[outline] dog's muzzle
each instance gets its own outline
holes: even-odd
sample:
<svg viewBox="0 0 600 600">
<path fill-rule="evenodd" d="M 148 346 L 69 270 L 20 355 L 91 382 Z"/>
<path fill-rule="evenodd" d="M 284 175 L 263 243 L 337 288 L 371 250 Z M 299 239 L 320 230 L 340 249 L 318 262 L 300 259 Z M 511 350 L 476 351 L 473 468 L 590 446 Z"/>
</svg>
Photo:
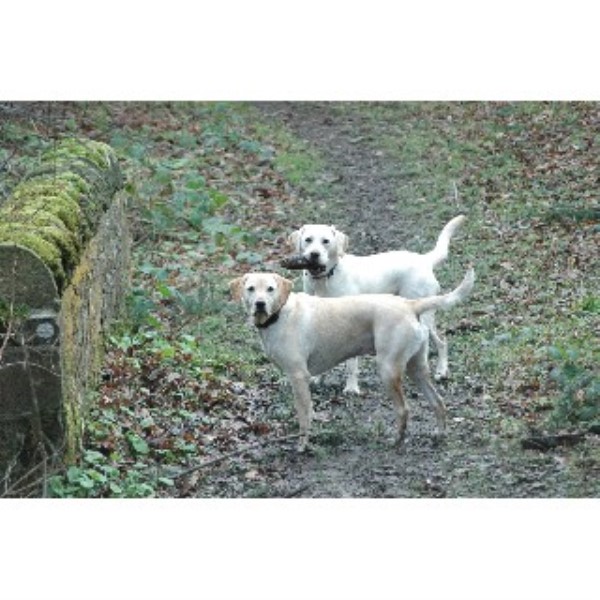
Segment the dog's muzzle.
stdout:
<svg viewBox="0 0 600 600">
<path fill-rule="evenodd" d="M 279 319 L 279 311 L 271 314 L 267 311 L 267 302 L 258 300 L 260 301 L 255 301 L 254 305 L 253 320 L 256 327 L 263 329 L 268 327 L 274 323 Z"/>
<path fill-rule="evenodd" d="M 267 305 L 265 301 L 259 300 L 254 302 L 254 314 L 257 315 L 267 315 Z"/>
<path fill-rule="evenodd" d="M 326 258 L 322 256 L 322 253 L 316 251 L 312 251 L 304 254 L 304 258 L 307 263 L 306 269 L 311 270 L 318 271 L 326 267 Z"/>
</svg>

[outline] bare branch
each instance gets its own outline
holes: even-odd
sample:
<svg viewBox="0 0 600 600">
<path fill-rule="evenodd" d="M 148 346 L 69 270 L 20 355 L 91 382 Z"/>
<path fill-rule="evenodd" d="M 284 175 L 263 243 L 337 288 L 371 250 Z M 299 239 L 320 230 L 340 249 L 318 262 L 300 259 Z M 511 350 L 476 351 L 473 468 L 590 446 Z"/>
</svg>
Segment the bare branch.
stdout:
<svg viewBox="0 0 600 600">
<path fill-rule="evenodd" d="M 206 461 L 194 466 L 185 469 L 172 477 L 176 479 L 190 474 L 198 470 L 207 468 L 236 456 L 240 455 L 252 450 L 262 447 L 266 445 L 284 442 L 296 439 L 300 437 L 299 433 L 278 437 L 270 437 L 249 445 L 239 448 L 234 451 Z"/>
<path fill-rule="evenodd" d="M 454 194 L 454 199 L 456 206 L 459 206 L 460 204 L 459 199 L 459 195 L 456 183 L 455 181 L 452 182 Z"/>
</svg>

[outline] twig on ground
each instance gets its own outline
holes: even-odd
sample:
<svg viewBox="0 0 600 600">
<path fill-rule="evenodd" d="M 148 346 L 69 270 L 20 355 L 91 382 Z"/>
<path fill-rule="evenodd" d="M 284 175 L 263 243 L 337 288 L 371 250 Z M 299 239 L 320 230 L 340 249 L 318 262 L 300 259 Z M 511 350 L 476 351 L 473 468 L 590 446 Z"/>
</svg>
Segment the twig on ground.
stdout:
<svg viewBox="0 0 600 600">
<path fill-rule="evenodd" d="M 282 495 L 283 498 L 292 498 L 298 496 L 308 489 L 309 487 L 310 489 L 310 484 L 307 483 L 293 489 Z"/>
<path fill-rule="evenodd" d="M 10 162 L 11 162 L 14 157 L 15 156 L 17 151 L 15 147 L 7 158 L 1 163 L 0 164 L 0 172 L 4 171 L 9 163 Z"/>
<path fill-rule="evenodd" d="M 458 206 L 459 206 L 459 196 L 457 186 L 455 181 L 452 182 L 453 187 L 455 204 Z"/>
<path fill-rule="evenodd" d="M 230 458 L 237 456 L 254 449 L 262 447 L 268 444 L 279 443 L 292 440 L 301 437 L 299 433 L 278 437 L 270 437 L 249 445 L 237 449 L 233 451 L 212 459 L 203 462 L 183 470 L 171 478 L 176 479 L 180 478 L 190 474 L 198 470 L 204 469 L 224 461 Z"/>
<path fill-rule="evenodd" d="M 571 447 L 585 440 L 585 432 L 575 432 L 573 433 L 566 433 L 554 435 L 534 435 L 521 440 L 521 445 L 523 449 L 528 449 L 544 451 L 561 446 Z"/>
<path fill-rule="evenodd" d="M 23 474 L 14 482 L 10 482 L 5 478 L 2 480 L 6 482 L 4 492 L 0 494 L 0 498 L 4 498 L 13 497 L 14 495 L 24 497 L 24 491 L 33 487 L 42 485 L 42 480 L 46 471 L 44 463 L 45 459 L 42 461 L 37 463 Z M 42 470 L 42 476 L 28 481 L 38 470 Z"/>
</svg>

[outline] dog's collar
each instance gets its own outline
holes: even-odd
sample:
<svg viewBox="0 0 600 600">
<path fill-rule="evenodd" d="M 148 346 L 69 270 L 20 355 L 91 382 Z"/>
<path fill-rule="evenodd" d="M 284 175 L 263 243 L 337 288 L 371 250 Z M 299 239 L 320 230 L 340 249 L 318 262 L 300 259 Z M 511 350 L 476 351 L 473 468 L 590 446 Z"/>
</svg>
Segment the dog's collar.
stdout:
<svg viewBox="0 0 600 600">
<path fill-rule="evenodd" d="M 260 324 L 255 323 L 255 326 L 260 329 L 264 329 L 275 323 L 279 318 L 279 311 L 277 312 L 272 314 L 267 320 Z"/>
<path fill-rule="evenodd" d="M 333 275 L 335 270 L 337 266 L 337 264 L 335 264 L 329 271 L 322 274 L 314 274 L 309 270 L 310 277 L 314 280 L 318 280 L 322 279 L 329 278 Z"/>
</svg>

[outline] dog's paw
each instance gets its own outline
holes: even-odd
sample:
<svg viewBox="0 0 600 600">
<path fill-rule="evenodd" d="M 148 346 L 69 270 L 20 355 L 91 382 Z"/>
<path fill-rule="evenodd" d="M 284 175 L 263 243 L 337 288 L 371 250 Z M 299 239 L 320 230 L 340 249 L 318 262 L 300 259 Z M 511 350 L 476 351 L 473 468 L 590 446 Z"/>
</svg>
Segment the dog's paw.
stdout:
<svg viewBox="0 0 600 600">
<path fill-rule="evenodd" d="M 449 374 L 447 369 L 443 370 L 434 372 L 434 380 L 437 382 L 447 381 L 449 377 Z"/>
<path fill-rule="evenodd" d="M 356 395 L 361 395 L 361 391 L 357 383 L 355 383 L 347 382 L 343 390 L 344 393 Z"/>
<path fill-rule="evenodd" d="M 296 450 L 297 454 L 306 454 L 308 449 L 308 437 L 301 437 L 298 442 L 296 446 Z"/>
<path fill-rule="evenodd" d="M 324 383 L 324 377 L 323 375 L 320 375 L 316 376 L 312 376 L 310 379 L 310 385 L 313 387 L 319 387 L 323 385 Z"/>
<path fill-rule="evenodd" d="M 434 381 L 440 381 L 447 380 L 449 376 L 449 371 L 448 362 L 447 358 L 443 357 L 438 357 L 438 358 L 434 375 Z"/>
<path fill-rule="evenodd" d="M 407 436 L 403 434 L 404 435 L 399 435 L 394 438 L 391 447 L 394 450 L 400 454 L 406 453 L 408 444 L 407 441 Z"/>
<path fill-rule="evenodd" d="M 431 443 L 433 448 L 437 449 L 438 448 L 443 448 L 445 445 L 446 440 L 446 436 L 443 434 L 439 434 L 441 435 L 433 435 L 431 439 Z"/>
</svg>

